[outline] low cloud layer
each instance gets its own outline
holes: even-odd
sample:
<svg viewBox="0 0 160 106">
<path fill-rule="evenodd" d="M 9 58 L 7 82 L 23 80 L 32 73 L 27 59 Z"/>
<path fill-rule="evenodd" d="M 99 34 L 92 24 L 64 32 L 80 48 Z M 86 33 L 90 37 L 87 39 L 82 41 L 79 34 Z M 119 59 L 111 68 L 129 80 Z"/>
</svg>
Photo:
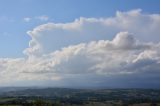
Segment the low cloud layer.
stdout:
<svg viewBox="0 0 160 106">
<path fill-rule="evenodd" d="M 31 36 L 31 40 L 29 42 L 29 47 L 22 51 L 28 56 L 25 58 L 18 58 L 14 59 L 10 58 L 0 58 L 0 84 L 3 85 L 23 85 L 21 86 L 30 85 L 56 86 L 79 87 L 152 87 L 160 87 L 160 83 L 158 82 L 160 79 L 160 35 L 159 37 L 160 31 L 159 32 L 160 22 L 160 14 L 143 14 L 140 9 L 124 12 L 117 12 L 115 17 L 97 19 L 95 18 L 83 18 L 77 19 L 73 22 L 69 23 L 50 23 L 38 26 L 31 31 L 27 32 Z"/>
</svg>

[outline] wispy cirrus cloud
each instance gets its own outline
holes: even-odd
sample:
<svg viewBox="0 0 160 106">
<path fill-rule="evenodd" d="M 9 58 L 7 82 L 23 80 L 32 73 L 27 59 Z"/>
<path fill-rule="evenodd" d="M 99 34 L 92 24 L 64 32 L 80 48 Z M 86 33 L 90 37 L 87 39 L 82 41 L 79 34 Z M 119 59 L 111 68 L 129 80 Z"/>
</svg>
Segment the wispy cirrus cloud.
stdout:
<svg viewBox="0 0 160 106">
<path fill-rule="evenodd" d="M 49 17 L 46 15 L 41 15 L 43 16 L 30 17 L 24 17 L 23 20 L 25 22 L 38 21 L 44 21 L 44 22 L 49 20 Z"/>
<path fill-rule="evenodd" d="M 45 15 L 43 15 L 41 16 L 35 17 L 35 19 L 37 19 L 41 21 L 48 21 L 49 19 L 49 17 Z"/>
<path fill-rule="evenodd" d="M 26 23 L 27 22 L 31 21 L 31 18 L 30 17 L 26 17 L 23 19 Z"/>
</svg>

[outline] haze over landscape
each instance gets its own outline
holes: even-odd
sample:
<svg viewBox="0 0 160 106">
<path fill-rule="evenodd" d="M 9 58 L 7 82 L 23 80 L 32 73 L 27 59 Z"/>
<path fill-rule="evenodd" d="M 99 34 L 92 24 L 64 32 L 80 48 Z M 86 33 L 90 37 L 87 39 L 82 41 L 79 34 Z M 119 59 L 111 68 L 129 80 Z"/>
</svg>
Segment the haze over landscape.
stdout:
<svg viewBox="0 0 160 106">
<path fill-rule="evenodd" d="M 160 88 L 160 12 L 160 1 L 156 0 L 141 0 L 141 2 L 137 0 L 118 0 L 120 1 L 112 0 L 0 0 L 0 77 L 0 87 L 9 86 L 25 86 L 58 87 L 81 88 Z"/>
</svg>

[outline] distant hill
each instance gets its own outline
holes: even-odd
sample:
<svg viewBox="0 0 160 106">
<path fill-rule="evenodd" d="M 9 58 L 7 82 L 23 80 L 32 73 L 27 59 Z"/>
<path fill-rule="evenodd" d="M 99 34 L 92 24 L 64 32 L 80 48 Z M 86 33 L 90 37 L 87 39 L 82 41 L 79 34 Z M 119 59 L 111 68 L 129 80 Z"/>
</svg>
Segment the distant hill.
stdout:
<svg viewBox="0 0 160 106">
<path fill-rule="evenodd" d="M 123 100 L 134 99 L 153 99 L 160 100 L 160 90 L 156 89 L 79 89 L 61 88 L 0 88 L 0 90 L 4 91 L 0 95 L 0 96 L 7 97 L 42 97 L 59 98 L 73 98 L 77 97 L 81 99 L 81 98 L 84 99 L 92 98 L 92 99 L 96 98 L 95 99 L 114 100 L 112 99 L 116 100 L 123 99 Z"/>
<path fill-rule="evenodd" d="M 1 92 L 0 96 L 12 96 L 10 97 L 17 96 L 41 96 L 45 97 L 43 96 L 50 97 L 60 97 L 66 95 L 72 95 L 72 94 L 86 91 L 87 90 L 77 89 L 61 88 L 6 88 L 8 89 L 3 88 L 3 89 L 1 88 L 3 92 Z"/>
<path fill-rule="evenodd" d="M 114 104 L 126 104 L 147 103 L 148 105 L 149 106 L 150 103 L 160 103 L 160 89 L 81 89 L 61 88 L 50 88 L 30 87 L 7 87 L 5 88 L 0 88 L 1 93 L 0 94 L 0 104 L 2 104 L 4 106 L 3 104 L 21 104 L 20 106 L 23 104 L 28 105 L 26 106 L 31 106 L 35 100 L 41 100 L 45 101 L 49 103 L 49 102 L 53 104 L 59 103 L 62 104 L 74 104 L 70 106 L 74 106 L 83 106 L 89 106 L 83 104 L 95 104 L 97 103 L 98 105 L 99 106 L 105 106 L 109 104 L 112 104 L 111 106 Z M 97 106 L 97 105 L 93 105 L 93 106 Z M 98 104 L 103 104 L 101 105 Z"/>
<path fill-rule="evenodd" d="M 0 94 L 6 92 L 14 91 L 18 91 L 28 89 L 25 87 L 0 87 Z"/>
</svg>

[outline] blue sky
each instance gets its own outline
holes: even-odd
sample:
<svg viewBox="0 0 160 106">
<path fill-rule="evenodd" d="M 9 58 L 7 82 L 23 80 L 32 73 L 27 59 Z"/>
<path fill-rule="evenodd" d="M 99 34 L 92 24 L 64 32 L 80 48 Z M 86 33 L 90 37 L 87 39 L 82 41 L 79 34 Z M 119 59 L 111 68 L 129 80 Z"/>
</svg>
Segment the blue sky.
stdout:
<svg viewBox="0 0 160 106">
<path fill-rule="evenodd" d="M 1 37 L 0 42 L 0 57 L 20 57 L 24 56 L 22 52 L 28 45 L 30 38 L 26 33 L 29 30 L 31 30 L 38 25 L 50 22 L 60 23 L 65 22 L 70 22 L 80 17 L 85 17 L 89 18 L 92 17 L 96 18 L 107 17 L 115 16 L 115 13 L 117 10 L 122 11 L 126 11 L 139 8 L 143 10 L 143 12 L 148 13 L 159 13 L 160 11 L 160 5 L 159 7 L 160 1 L 158 0 L 147 0 L 149 1 L 143 0 L 139 1 L 127 0 L 118 0 L 120 1 L 114 0 L 13 0 L 15 1 L 7 0 L 0 0 L 0 33 Z M 49 17 L 50 18 L 46 21 L 34 20 L 30 22 L 25 22 L 23 19 L 26 17 L 37 17 L 42 16 L 45 15 Z"/>
<path fill-rule="evenodd" d="M 146 88 L 160 88 L 160 29 L 160 0 L 84 0 L 0 0 L 0 77 L 0 86 L 41 86 L 64 87 L 103 87 Z"/>
</svg>

